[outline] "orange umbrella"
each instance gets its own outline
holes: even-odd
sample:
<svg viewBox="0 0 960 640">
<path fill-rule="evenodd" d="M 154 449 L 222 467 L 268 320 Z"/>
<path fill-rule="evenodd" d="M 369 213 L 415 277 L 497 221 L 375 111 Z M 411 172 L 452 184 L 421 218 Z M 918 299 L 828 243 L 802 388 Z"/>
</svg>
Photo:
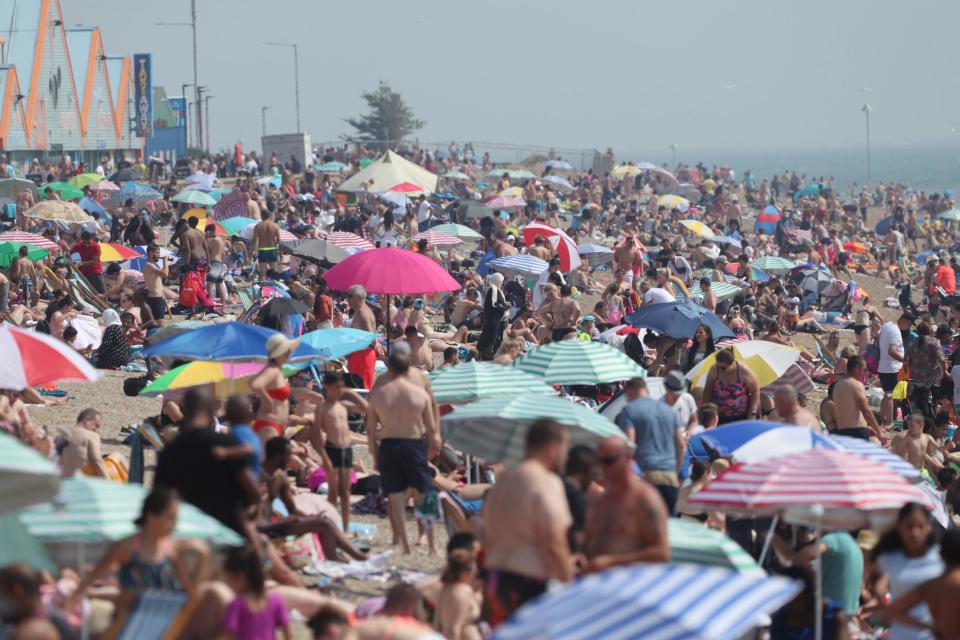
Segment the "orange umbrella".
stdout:
<svg viewBox="0 0 960 640">
<path fill-rule="evenodd" d="M 204 231 L 208 225 L 212 225 L 214 227 L 216 235 L 228 236 L 231 234 L 215 220 L 203 218 L 205 219 L 199 219 L 197 228 L 202 231 Z"/>
<path fill-rule="evenodd" d="M 860 253 L 864 254 L 869 253 L 868 249 L 863 243 L 849 242 L 843 245 L 843 250 L 853 253 Z"/>
<path fill-rule="evenodd" d="M 118 243 L 99 243 L 101 251 L 101 262 L 120 262 L 133 259 L 142 258 L 141 254 L 130 248 Z"/>
</svg>

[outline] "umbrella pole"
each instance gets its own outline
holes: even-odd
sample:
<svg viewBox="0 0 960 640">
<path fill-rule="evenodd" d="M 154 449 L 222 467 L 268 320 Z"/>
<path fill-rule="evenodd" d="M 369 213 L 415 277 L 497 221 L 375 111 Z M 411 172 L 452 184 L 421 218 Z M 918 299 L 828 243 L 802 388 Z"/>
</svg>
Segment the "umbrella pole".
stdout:
<svg viewBox="0 0 960 640">
<path fill-rule="evenodd" d="M 823 602 L 822 579 L 822 566 L 820 549 L 821 545 L 821 533 L 820 518 L 818 514 L 815 532 L 815 538 L 816 552 L 814 561 L 815 579 L 815 640 L 822 640 L 823 636 Z"/>
<path fill-rule="evenodd" d="M 386 340 L 386 348 L 388 357 L 390 353 L 390 333 L 389 329 L 390 323 L 390 319 L 389 317 L 391 305 L 391 295 L 387 293 L 387 303 L 385 312 L 384 323 L 385 332 Z"/>
<path fill-rule="evenodd" d="M 779 514 L 773 516 L 773 519 L 771 525 L 765 537 L 764 545 L 762 551 L 759 561 L 760 566 L 762 567 L 769 551 L 774 533 L 777 525 L 778 524 Z"/>
<path fill-rule="evenodd" d="M 465 454 L 465 456 L 466 484 L 472 484 L 471 477 L 471 469 L 473 462 L 472 456 L 469 454 Z"/>
</svg>

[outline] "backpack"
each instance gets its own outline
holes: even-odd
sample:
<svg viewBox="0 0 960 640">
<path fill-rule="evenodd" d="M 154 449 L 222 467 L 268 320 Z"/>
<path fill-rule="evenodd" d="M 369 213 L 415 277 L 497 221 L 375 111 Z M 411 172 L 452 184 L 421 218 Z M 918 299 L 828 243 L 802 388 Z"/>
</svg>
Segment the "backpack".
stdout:
<svg viewBox="0 0 960 640">
<path fill-rule="evenodd" d="M 199 274 L 195 271 L 190 271 L 184 277 L 180 292 L 179 304 L 185 307 L 190 308 L 197 306 L 199 299 L 199 292 L 204 289 L 204 284 L 200 279 Z"/>
</svg>

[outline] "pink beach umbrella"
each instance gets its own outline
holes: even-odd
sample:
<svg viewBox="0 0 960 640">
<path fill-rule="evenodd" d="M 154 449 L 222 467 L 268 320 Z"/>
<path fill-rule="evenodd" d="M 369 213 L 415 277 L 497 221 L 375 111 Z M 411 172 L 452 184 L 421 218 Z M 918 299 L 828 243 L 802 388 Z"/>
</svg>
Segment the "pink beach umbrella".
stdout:
<svg viewBox="0 0 960 640">
<path fill-rule="evenodd" d="M 337 291 L 345 291 L 354 285 L 360 284 L 371 294 L 408 295 L 459 290 L 462 286 L 442 267 L 429 258 L 408 250 L 396 248 L 381 248 L 361 252 L 347 258 L 325 273 L 325 277 L 330 288 Z"/>
</svg>

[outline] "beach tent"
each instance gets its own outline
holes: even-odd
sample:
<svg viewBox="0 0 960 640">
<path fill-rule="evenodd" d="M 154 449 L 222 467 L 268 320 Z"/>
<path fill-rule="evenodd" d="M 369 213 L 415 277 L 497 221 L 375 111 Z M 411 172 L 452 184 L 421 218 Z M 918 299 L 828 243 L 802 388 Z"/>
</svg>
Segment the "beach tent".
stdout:
<svg viewBox="0 0 960 640">
<path fill-rule="evenodd" d="M 373 179 L 373 183 L 368 190 L 373 193 L 386 192 L 396 185 L 407 182 L 420 186 L 426 194 L 430 194 L 437 190 L 438 176 L 395 153 L 389 150 L 374 162 L 348 179 L 339 186 L 337 192 L 354 192 L 363 191 L 363 184 Z"/>
<path fill-rule="evenodd" d="M 779 222 L 781 215 L 780 209 L 771 204 L 761 211 L 756 218 L 754 231 L 771 235 L 775 232 L 778 221 Z"/>
</svg>

